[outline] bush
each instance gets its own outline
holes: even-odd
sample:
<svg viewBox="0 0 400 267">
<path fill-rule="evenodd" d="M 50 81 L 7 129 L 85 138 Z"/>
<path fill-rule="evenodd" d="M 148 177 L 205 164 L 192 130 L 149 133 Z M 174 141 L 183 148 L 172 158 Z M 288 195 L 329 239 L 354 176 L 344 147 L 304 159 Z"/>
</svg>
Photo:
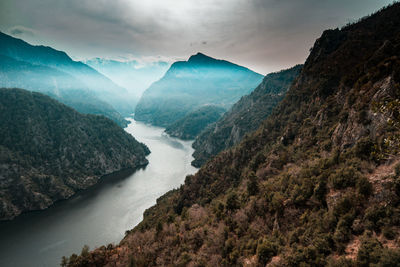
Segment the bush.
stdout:
<svg viewBox="0 0 400 267">
<path fill-rule="evenodd" d="M 257 248 L 257 252 L 258 262 L 263 266 L 264 266 L 270 261 L 272 257 L 276 255 L 278 250 L 276 245 L 272 242 L 268 240 L 265 240 L 258 244 Z"/>
<path fill-rule="evenodd" d="M 357 259 L 357 265 L 360 266 L 369 266 L 372 264 L 376 264 L 379 262 L 382 251 L 382 246 L 380 242 L 374 238 L 368 237 L 364 237 L 361 245 L 358 252 Z"/>
<path fill-rule="evenodd" d="M 334 173 L 330 175 L 329 180 L 332 184 L 335 189 L 343 189 L 345 188 L 354 186 L 359 176 L 358 172 L 352 167 L 343 167 L 339 169 Z"/>
<path fill-rule="evenodd" d="M 367 178 L 363 177 L 359 177 L 357 180 L 356 187 L 358 193 L 366 197 L 368 197 L 371 195 L 372 191 L 373 190 L 372 185 Z"/>
<path fill-rule="evenodd" d="M 247 191 L 250 196 L 253 195 L 257 194 L 259 192 L 258 177 L 253 173 L 255 172 L 251 172 L 248 178 L 249 179 L 247 183 Z"/>
<path fill-rule="evenodd" d="M 233 192 L 232 192 L 228 195 L 226 203 L 226 208 L 229 210 L 234 210 L 239 208 L 239 204 L 237 194 Z"/>
<path fill-rule="evenodd" d="M 373 205 L 373 206 L 368 207 L 365 212 L 364 219 L 369 223 L 366 225 L 370 226 L 368 228 L 371 230 L 379 230 L 383 223 L 382 221 L 386 216 L 386 212 L 385 207 L 377 205 Z"/>
<path fill-rule="evenodd" d="M 396 234 L 390 226 L 387 225 L 383 227 L 382 232 L 385 238 L 390 239 L 388 240 L 393 240 L 396 236 Z"/>
</svg>

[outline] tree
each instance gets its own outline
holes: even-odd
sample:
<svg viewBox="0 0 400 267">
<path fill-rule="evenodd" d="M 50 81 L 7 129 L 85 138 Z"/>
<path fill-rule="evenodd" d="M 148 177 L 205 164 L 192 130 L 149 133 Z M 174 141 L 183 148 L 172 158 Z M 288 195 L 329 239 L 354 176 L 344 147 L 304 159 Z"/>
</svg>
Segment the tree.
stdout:
<svg viewBox="0 0 400 267">
<path fill-rule="evenodd" d="M 250 196 L 253 195 L 257 194 L 259 190 L 258 179 L 258 178 L 253 171 L 249 175 L 247 185 L 247 191 Z"/>
</svg>

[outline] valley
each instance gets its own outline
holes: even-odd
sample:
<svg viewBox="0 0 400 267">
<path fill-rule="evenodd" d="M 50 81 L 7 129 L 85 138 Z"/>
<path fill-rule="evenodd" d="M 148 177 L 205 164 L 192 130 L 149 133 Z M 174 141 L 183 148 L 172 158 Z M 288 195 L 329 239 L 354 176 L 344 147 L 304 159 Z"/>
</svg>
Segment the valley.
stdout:
<svg viewBox="0 0 400 267">
<path fill-rule="evenodd" d="M 0 266 L 125 267 L 172 266 L 315 267 L 400 267 L 400 2 L 354 0 L 345 4 L 339 1 L 321 1 L 317 3 L 304 0 L 285 3 L 277 1 L 221 1 L 217 4 L 205 1 L 149 1 L 145 3 L 138 0 L 92 3 L 88 1 L 45 4 L 40 1 L 5 0 L 0 7 L 6 26 L 0 25 L 0 237 Z M 48 24 L 38 14 L 52 22 Z M 29 21 L 33 28 L 24 26 Z"/>
<path fill-rule="evenodd" d="M 132 173 L 127 171 L 107 176 L 100 183 L 89 189 L 80 193 L 68 200 L 58 202 L 49 208 L 43 211 L 24 214 L 9 222 L 0 222 L 0 266 L 58 266 L 62 256 L 78 253 L 85 244 L 92 248 L 111 243 L 117 244 L 123 237 L 126 231 L 137 225 L 141 220 L 144 211 L 156 203 L 156 199 L 171 189 L 179 187 L 183 182 L 186 175 L 195 173 L 197 169 L 190 165 L 192 154 L 191 142 L 183 141 L 165 135 L 162 128 L 146 125 L 128 118 L 131 122 L 126 130 L 138 140 L 147 145 L 152 152 L 147 158 L 149 162 L 147 166 Z M 25 257 L 20 257 L 22 250 Z"/>
</svg>

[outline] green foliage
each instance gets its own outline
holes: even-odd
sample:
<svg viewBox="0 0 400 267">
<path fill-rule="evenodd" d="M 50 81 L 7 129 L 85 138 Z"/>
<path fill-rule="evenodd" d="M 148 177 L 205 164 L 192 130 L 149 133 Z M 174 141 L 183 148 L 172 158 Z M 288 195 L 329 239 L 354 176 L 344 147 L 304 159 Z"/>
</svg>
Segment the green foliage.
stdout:
<svg viewBox="0 0 400 267">
<path fill-rule="evenodd" d="M 195 149 L 193 164 L 198 167 L 205 163 L 208 159 L 217 154 L 221 151 L 229 148 L 237 144 L 249 133 L 256 130 L 262 123 L 272 112 L 275 106 L 282 100 L 284 95 L 289 88 L 293 80 L 297 77 L 301 70 L 302 64 L 295 67 L 275 73 L 268 74 L 257 88 L 248 95 L 243 97 L 215 124 L 211 125 L 199 134 L 193 145 Z M 258 165 L 262 160 L 263 154 L 259 153 L 253 164 Z"/>
<path fill-rule="evenodd" d="M 269 262 L 271 258 L 277 254 L 278 250 L 277 245 L 272 242 L 268 240 L 263 240 L 258 244 L 257 248 L 257 252 L 258 262 L 263 266 L 264 266 Z"/>
<path fill-rule="evenodd" d="M 165 132 L 174 137 L 186 140 L 194 139 L 198 134 L 210 124 L 213 123 L 219 119 L 225 111 L 225 109 L 217 106 L 207 105 L 196 110 L 188 114 L 183 118 L 177 121 L 170 125 L 166 128 Z"/>
<path fill-rule="evenodd" d="M 351 167 L 343 167 L 338 169 L 334 172 L 334 173 L 330 175 L 329 180 L 333 185 L 334 189 L 341 189 L 354 186 L 359 176 L 358 172 L 353 168 Z"/>
<path fill-rule="evenodd" d="M 360 177 L 357 179 L 356 186 L 357 192 L 362 195 L 366 197 L 370 196 L 371 195 L 373 190 L 372 185 L 368 180 L 368 179 L 364 177 Z"/>
<path fill-rule="evenodd" d="M 252 264 L 256 257 L 260 266 L 265 265 L 276 255 L 277 266 L 397 266 L 399 261 L 399 250 L 386 248 L 383 244 L 398 246 L 395 235 L 399 231 L 400 221 L 398 178 L 392 177 L 387 156 L 397 161 L 399 153 L 395 150 L 385 150 L 395 144 L 400 129 L 394 125 L 387 125 L 387 120 L 396 114 L 373 109 L 371 99 L 378 98 L 397 99 L 400 95 L 388 79 L 399 67 L 397 50 L 384 48 L 387 40 L 397 47 L 399 43 L 400 21 L 400 3 L 395 6 L 344 30 L 327 30 L 316 43 L 299 76 L 293 84 L 282 101 L 257 130 L 243 138 L 241 142 L 232 148 L 217 155 L 201 168 L 197 174 L 188 177 L 181 188 L 170 193 L 146 213 L 143 225 L 131 232 L 123 245 L 133 254 L 145 257 L 148 265 L 167 265 L 173 265 L 182 253 L 190 253 L 192 264 L 206 264 L 214 266 L 232 266 Z M 167 218 L 170 212 L 177 217 L 167 234 L 161 238 L 150 240 L 155 229 L 158 218 Z M 358 239 L 362 241 L 356 260 L 345 259 L 344 251 L 356 244 Z M 228 136 L 232 128 L 226 127 L 216 139 L 209 140 L 208 144 L 217 144 Z M 200 249 L 192 244 L 194 231 L 200 232 L 203 241 Z M 258 178 L 258 192 L 254 193 L 251 183 L 253 172 Z M 175 245 L 171 240 L 180 237 L 181 244 Z M 371 119 L 367 126 L 365 119 Z M 373 178 L 373 185 L 368 181 Z"/>
<path fill-rule="evenodd" d="M 247 187 L 247 191 L 250 196 L 257 194 L 259 191 L 259 187 L 258 178 L 255 174 L 254 172 L 251 172 L 248 177 Z"/>
<path fill-rule="evenodd" d="M 226 207 L 227 209 L 232 211 L 239 208 L 240 204 L 236 193 L 234 192 L 232 192 L 228 194 L 226 202 Z"/>
<path fill-rule="evenodd" d="M 23 211 L 42 208 L 50 202 L 65 198 L 66 192 L 73 192 L 87 187 L 102 175 L 108 173 L 112 170 L 117 171 L 127 168 L 136 168 L 144 165 L 148 162 L 144 157 L 150 152 L 146 146 L 138 142 L 129 134 L 112 121 L 102 116 L 80 114 L 72 109 L 44 95 L 19 89 L 0 89 L 0 164 L 5 164 L 3 174 L 9 178 L 1 182 L 3 200 L 8 202 L 4 202 L 0 209 L 1 219 L 12 218 L 18 210 Z M 15 210 L 6 210 L 6 206 L 14 206 Z M 38 193 L 42 194 L 43 198 L 33 197 Z M 24 183 L 29 184 L 30 190 L 26 190 Z M 25 177 L 25 182 L 20 179 L 21 175 Z M 87 177 L 93 177 L 94 181 L 90 181 Z"/>
<path fill-rule="evenodd" d="M 144 121 L 159 126 L 167 126 L 181 119 L 191 112 L 206 104 L 218 105 L 225 107 L 230 107 L 244 95 L 251 92 L 261 81 L 263 76 L 248 69 L 231 63 L 226 61 L 213 59 L 202 54 L 198 54 L 191 57 L 186 61 L 175 62 L 161 79 L 150 86 L 143 94 L 135 110 L 135 119 L 139 121 Z"/>
</svg>

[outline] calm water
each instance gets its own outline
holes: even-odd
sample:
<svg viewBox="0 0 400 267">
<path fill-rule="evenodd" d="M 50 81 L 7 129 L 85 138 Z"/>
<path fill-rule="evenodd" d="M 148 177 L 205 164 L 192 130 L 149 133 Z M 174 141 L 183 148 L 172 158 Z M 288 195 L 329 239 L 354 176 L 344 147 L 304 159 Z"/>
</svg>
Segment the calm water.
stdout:
<svg viewBox="0 0 400 267">
<path fill-rule="evenodd" d="M 139 170 L 132 174 L 119 175 L 105 178 L 104 182 L 68 200 L 60 202 L 45 211 L 28 213 L 19 217 L 14 221 L 0 224 L 0 266 L 59 266 L 60 260 L 62 256 L 80 252 L 81 248 L 86 244 L 92 248 L 110 243 L 117 243 L 123 238 L 125 231 L 132 228 L 141 221 L 144 210 L 155 204 L 158 197 L 183 183 L 185 176 L 196 171 L 190 164 L 192 157 L 191 142 L 182 141 L 163 134 L 164 129 L 143 124 L 132 120 L 126 131 L 130 133 L 138 140 L 146 144 L 152 152 L 148 157 L 149 165 L 144 169 Z"/>
</svg>

